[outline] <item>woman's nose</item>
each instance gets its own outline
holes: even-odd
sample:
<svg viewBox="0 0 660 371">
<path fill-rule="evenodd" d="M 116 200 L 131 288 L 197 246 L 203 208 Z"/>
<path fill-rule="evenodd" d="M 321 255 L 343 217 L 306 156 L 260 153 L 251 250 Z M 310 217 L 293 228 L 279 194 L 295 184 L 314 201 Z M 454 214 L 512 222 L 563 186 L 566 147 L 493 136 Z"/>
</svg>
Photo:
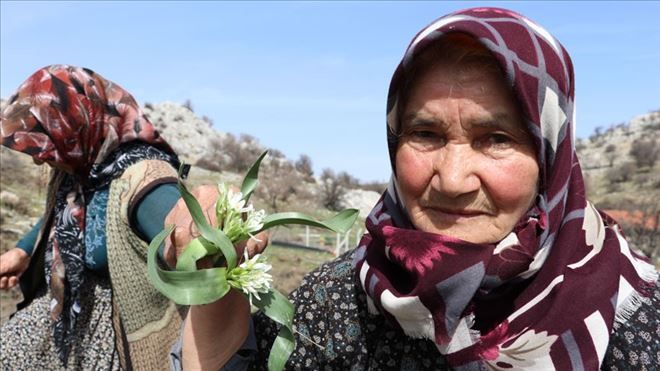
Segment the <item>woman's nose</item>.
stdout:
<svg viewBox="0 0 660 371">
<path fill-rule="evenodd" d="M 436 190 L 445 196 L 455 198 L 461 195 L 471 193 L 479 190 L 481 183 L 476 171 L 478 166 L 478 158 L 474 155 L 474 151 L 469 145 L 461 144 L 449 144 L 441 149 L 437 155 L 434 164 L 434 177 L 432 185 Z"/>
</svg>

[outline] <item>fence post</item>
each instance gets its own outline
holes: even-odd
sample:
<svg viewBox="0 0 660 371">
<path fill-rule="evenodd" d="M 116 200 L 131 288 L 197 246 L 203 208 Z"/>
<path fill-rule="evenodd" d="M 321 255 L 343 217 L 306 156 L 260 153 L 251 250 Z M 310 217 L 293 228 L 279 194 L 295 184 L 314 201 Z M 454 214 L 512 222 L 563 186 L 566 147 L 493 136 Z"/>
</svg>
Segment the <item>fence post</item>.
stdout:
<svg viewBox="0 0 660 371">
<path fill-rule="evenodd" d="M 305 226 L 305 246 L 310 246 L 309 242 L 310 235 L 309 230 L 309 226 Z"/>
<path fill-rule="evenodd" d="M 356 231 L 355 241 L 355 245 L 356 247 L 360 245 L 359 244 L 363 234 L 363 230 L 362 228 L 358 228 Z"/>
<path fill-rule="evenodd" d="M 341 255 L 340 254 L 342 250 L 342 247 L 348 247 L 350 234 L 349 230 L 343 237 L 343 239 L 340 233 L 336 233 L 336 239 L 335 256 Z"/>
</svg>

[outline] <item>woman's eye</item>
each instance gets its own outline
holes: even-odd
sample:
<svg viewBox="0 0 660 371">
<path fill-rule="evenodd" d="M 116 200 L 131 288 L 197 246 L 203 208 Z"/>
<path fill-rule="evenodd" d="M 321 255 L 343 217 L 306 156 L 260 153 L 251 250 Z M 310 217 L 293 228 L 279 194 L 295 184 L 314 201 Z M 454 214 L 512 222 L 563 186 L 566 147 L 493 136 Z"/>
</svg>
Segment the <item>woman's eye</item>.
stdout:
<svg viewBox="0 0 660 371">
<path fill-rule="evenodd" d="M 426 130 L 420 128 L 416 130 L 409 130 L 403 134 L 403 140 L 414 148 L 421 151 L 427 151 L 435 149 L 441 147 L 445 144 L 444 136 L 440 133 L 432 130 Z"/>
<path fill-rule="evenodd" d="M 475 146 L 482 149 L 487 150 L 501 150 L 510 148 L 516 141 L 509 135 L 502 133 L 491 133 L 481 137 L 476 141 Z"/>
<path fill-rule="evenodd" d="M 512 143 L 513 139 L 507 135 L 499 133 L 496 133 L 489 135 L 488 140 L 489 140 L 489 144 L 496 145 Z"/>
<path fill-rule="evenodd" d="M 431 131 L 423 130 L 419 130 L 411 133 L 412 136 L 419 139 L 432 139 L 437 137 L 436 133 L 435 133 Z"/>
</svg>

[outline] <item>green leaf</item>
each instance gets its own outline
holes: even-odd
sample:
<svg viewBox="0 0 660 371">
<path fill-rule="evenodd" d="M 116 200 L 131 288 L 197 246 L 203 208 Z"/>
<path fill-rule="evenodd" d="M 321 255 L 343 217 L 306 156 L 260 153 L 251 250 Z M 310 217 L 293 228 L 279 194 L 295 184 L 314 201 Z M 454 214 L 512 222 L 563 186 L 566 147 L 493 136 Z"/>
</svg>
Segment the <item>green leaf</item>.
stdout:
<svg viewBox="0 0 660 371">
<path fill-rule="evenodd" d="M 287 361 L 295 347 L 295 340 L 292 331 L 288 327 L 282 326 L 280 329 L 271 349 L 268 360 L 268 367 L 269 371 L 278 371 L 283 370 Z"/>
<path fill-rule="evenodd" d="M 178 304 L 183 305 L 198 305 L 211 303 L 221 298 L 229 291 L 230 287 L 226 280 L 226 268 L 220 268 L 204 269 L 196 271 L 169 271 L 159 268 L 157 252 L 161 244 L 174 228 L 174 226 L 170 226 L 159 233 L 152 241 L 149 246 L 148 255 L 148 277 L 151 282 L 162 294 Z"/>
<path fill-rule="evenodd" d="M 331 218 L 324 221 L 319 221 L 302 213 L 294 212 L 285 212 L 268 215 L 264 220 L 263 227 L 259 232 L 263 231 L 278 225 L 293 224 L 307 225 L 331 230 L 340 233 L 344 233 L 349 230 L 354 223 L 358 216 L 358 209 L 345 209 Z"/>
<path fill-rule="evenodd" d="M 216 254 L 220 251 L 219 248 L 214 245 L 202 237 L 199 237 L 194 239 L 187 245 L 185 249 L 179 257 L 176 266 L 176 271 L 193 271 L 197 270 L 197 261 L 202 258 L 207 256 Z"/>
<path fill-rule="evenodd" d="M 279 371 L 283 369 L 295 346 L 295 341 L 292 330 L 292 323 L 294 310 L 293 306 L 286 297 L 274 289 L 271 289 L 267 295 L 261 295 L 260 299 L 253 298 L 253 304 L 264 312 L 271 319 L 281 325 L 278 335 L 271 349 L 268 361 L 268 367 L 269 371 Z"/>
<path fill-rule="evenodd" d="M 265 156 L 267 155 L 268 151 L 264 151 L 252 165 L 245 176 L 241 186 L 240 190 L 246 203 L 248 202 L 251 195 L 258 183 L 258 174 L 261 163 Z"/>
<path fill-rule="evenodd" d="M 196 226 L 204 238 L 220 249 L 226 260 L 228 269 L 233 269 L 236 265 L 237 259 L 236 252 L 232 243 L 221 230 L 213 228 L 208 222 L 198 202 L 192 194 L 187 189 L 179 178 L 178 187 L 183 198 Z"/>
</svg>

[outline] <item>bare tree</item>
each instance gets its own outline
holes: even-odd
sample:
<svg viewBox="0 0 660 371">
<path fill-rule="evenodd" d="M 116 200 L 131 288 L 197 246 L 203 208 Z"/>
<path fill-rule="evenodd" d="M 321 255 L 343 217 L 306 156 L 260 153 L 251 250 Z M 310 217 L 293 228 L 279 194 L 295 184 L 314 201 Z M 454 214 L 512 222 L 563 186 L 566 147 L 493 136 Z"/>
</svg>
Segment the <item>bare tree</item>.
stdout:
<svg viewBox="0 0 660 371">
<path fill-rule="evenodd" d="M 612 144 L 609 144 L 605 149 L 605 156 L 607 159 L 609 163 L 609 167 L 612 167 L 617 155 L 616 152 L 616 145 Z"/>
<path fill-rule="evenodd" d="M 351 175 L 347 172 L 346 171 L 342 171 L 337 175 L 337 179 L 340 183 L 340 184 L 346 188 L 358 188 L 360 184 L 360 181 L 356 178 Z"/>
<path fill-rule="evenodd" d="M 266 202 L 272 211 L 276 212 L 280 210 L 283 204 L 287 203 L 290 199 L 301 191 L 300 187 L 303 181 L 290 163 L 277 158 L 272 158 L 265 163 L 260 171 L 260 179 L 264 179 L 260 183 L 255 192 L 257 196 Z"/>
<path fill-rule="evenodd" d="M 633 142 L 629 153 L 635 160 L 638 167 L 642 167 L 646 166 L 653 167 L 657 160 L 660 155 L 660 148 L 657 147 L 655 139 L 647 140 L 642 140 L 638 139 Z"/>
<path fill-rule="evenodd" d="M 262 150 L 257 141 L 252 137 L 241 134 L 241 139 L 246 139 L 250 141 L 241 140 L 237 140 L 233 134 L 228 133 L 222 138 L 212 138 L 205 154 L 197 161 L 196 165 L 214 171 L 220 171 L 229 170 L 238 172 L 242 172 L 246 171 L 259 155 Z"/>
<path fill-rule="evenodd" d="M 217 137 L 210 139 L 209 144 L 203 156 L 198 159 L 196 163 L 197 166 L 213 171 L 222 171 L 228 168 L 230 159 L 227 153 L 227 148 L 226 141 Z"/>
<path fill-rule="evenodd" d="M 611 169 L 607 173 L 607 177 L 609 180 L 610 184 L 625 182 L 630 181 L 635 172 L 636 168 L 634 164 L 627 162 Z"/>
<path fill-rule="evenodd" d="M 304 176 L 306 181 L 309 181 L 313 179 L 313 174 L 312 161 L 309 156 L 305 154 L 301 154 L 299 158 L 295 163 L 295 169 L 299 172 Z"/>
<path fill-rule="evenodd" d="M 190 99 L 188 99 L 183 103 L 183 107 L 187 108 L 190 112 L 194 112 L 194 111 L 192 103 Z"/>
<path fill-rule="evenodd" d="M 589 137 L 590 142 L 593 143 L 594 143 L 600 139 L 602 139 L 601 137 L 603 129 L 603 127 L 601 126 L 599 126 L 594 129 L 594 133 Z"/>
<path fill-rule="evenodd" d="M 207 123 L 209 127 L 213 127 L 214 123 L 214 121 L 210 118 L 208 116 L 204 115 L 203 117 L 202 115 L 202 120 Z"/>
<path fill-rule="evenodd" d="M 338 211 L 341 209 L 341 201 L 346 191 L 332 170 L 328 168 L 323 170 L 321 176 L 322 186 L 323 204 L 327 209 Z"/>
<path fill-rule="evenodd" d="M 286 157 L 283 152 L 277 149 L 273 148 L 269 148 L 268 151 L 269 151 L 268 155 L 270 158 L 285 159 L 286 159 Z"/>
</svg>

